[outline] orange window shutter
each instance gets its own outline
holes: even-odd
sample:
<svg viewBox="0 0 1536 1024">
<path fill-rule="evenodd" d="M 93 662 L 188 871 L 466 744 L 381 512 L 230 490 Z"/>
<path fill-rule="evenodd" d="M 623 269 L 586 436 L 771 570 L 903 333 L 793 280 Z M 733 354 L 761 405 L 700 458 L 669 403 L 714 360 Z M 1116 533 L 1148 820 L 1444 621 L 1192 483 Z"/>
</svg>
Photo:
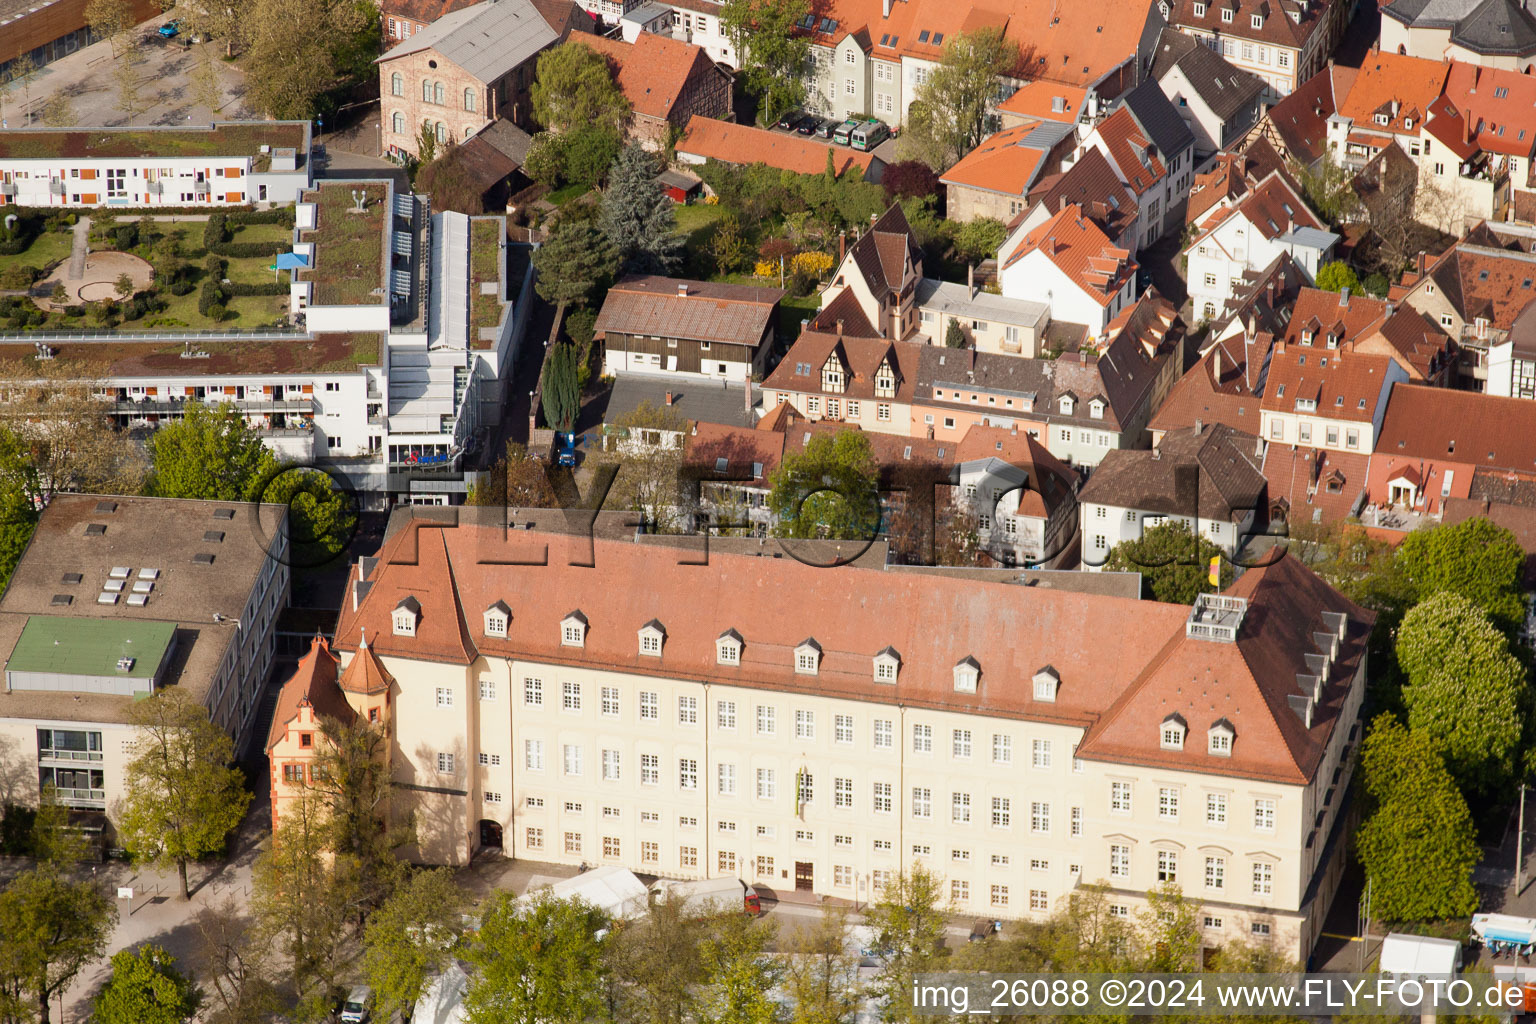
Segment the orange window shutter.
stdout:
<svg viewBox="0 0 1536 1024">
<path fill-rule="evenodd" d="M 91 168 L 86 168 L 81 170 L 81 178 L 86 179 L 93 180 L 97 177 L 95 169 Z"/>
<path fill-rule="evenodd" d="M 85 193 L 80 197 L 83 204 L 94 204 L 98 203 L 98 195 L 93 193 Z"/>
<path fill-rule="evenodd" d="M 225 169 L 225 177 L 239 177 L 243 175 L 243 170 L 238 167 L 229 167 Z"/>
</svg>

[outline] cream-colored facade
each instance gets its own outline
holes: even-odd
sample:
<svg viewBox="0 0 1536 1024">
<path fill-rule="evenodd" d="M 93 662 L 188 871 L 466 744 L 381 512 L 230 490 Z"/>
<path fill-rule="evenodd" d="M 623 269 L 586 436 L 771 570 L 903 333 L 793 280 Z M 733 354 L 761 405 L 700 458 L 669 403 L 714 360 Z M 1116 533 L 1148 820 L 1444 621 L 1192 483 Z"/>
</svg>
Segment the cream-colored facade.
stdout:
<svg viewBox="0 0 1536 1024">
<path fill-rule="evenodd" d="M 1149 889 L 1169 879 L 1201 905 L 1208 945 L 1267 937 L 1299 957 L 1311 950 L 1342 865 L 1342 843 L 1330 841 L 1349 781 L 1364 681 L 1362 667 L 1314 782 L 1305 786 L 1074 758 L 1083 728 L 1049 722 L 905 708 L 893 703 L 811 696 L 510 659 L 478 658 L 469 668 L 384 657 L 399 686 L 397 779 L 437 780 L 405 788 L 424 838 L 419 858 L 461 865 L 476 851 L 480 819 L 501 826 L 507 856 L 572 864 L 612 863 L 669 878 L 735 876 L 770 889 L 802 888 L 847 899 L 870 900 L 884 881 L 916 860 L 943 877 L 958 913 L 1003 918 L 1045 917 L 1081 882 L 1107 882 L 1115 906 L 1134 916 Z"/>
</svg>

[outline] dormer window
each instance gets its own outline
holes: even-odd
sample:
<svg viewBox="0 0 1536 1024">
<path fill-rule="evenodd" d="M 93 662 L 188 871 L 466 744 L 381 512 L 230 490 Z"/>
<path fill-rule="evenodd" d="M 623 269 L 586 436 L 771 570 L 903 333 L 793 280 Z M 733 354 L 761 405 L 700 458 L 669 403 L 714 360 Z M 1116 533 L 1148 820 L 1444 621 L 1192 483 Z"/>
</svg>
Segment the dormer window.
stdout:
<svg viewBox="0 0 1536 1024">
<path fill-rule="evenodd" d="M 393 634 L 397 636 L 415 637 L 420 613 L 420 603 L 413 597 L 408 596 L 399 602 L 392 613 L 392 620 Z"/>
<path fill-rule="evenodd" d="M 976 693 L 979 680 L 979 664 L 972 656 L 968 656 L 955 665 L 953 672 L 953 687 L 955 692 L 962 693 Z"/>
<path fill-rule="evenodd" d="M 733 629 L 725 632 L 717 640 L 717 663 L 721 665 L 736 666 L 740 665 L 741 655 L 744 644 L 740 634 Z"/>
<path fill-rule="evenodd" d="M 1390 121 L 1389 115 L 1383 113 L 1379 113 L 1374 116 L 1375 123 L 1379 126 L 1385 126 L 1389 125 Z"/>
<path fill-rule="evenodd" d="M 1204 17 L 1206 12 L 1206 4 L 1197 2 L 1193 6 L 1193 12 L 1195 17 Z"/>
<path fill-rule="evenodd" d="M 1090 417 L 1096 419 L 1102 419 L 1104 413 L 1105 407 L 1103 402 L 1098 400 L 1093 400 L 1090 404 Z"/>
<path fill-rule="evenodd" d="M 808 638 L 795 648 L 795 673 L 800 674 L 814 675 L 818 674 L 821 654 L 821 648 L 814 639 Z"/>
<path fill-rule="evenodd" d="M 1413 118 L 1404 118 L 1404 128 L 1407 130 L 1411 130 L 1413 127 Z"/>
<path fill-rule="evenodd" d="M 665 630 L 658 620 L 653 619 L 638 630 L 639 653 L 646 656 L 657 657 L 661 656 L 665 634 Z"/>
<path fill-rule="evenodd" d="M 1231 757 L 1235 736 L 1235 731 L 1227 720 L 1223 719 L 1211 726 L 1208 732 L 1208 753 L 1214 756 Z"/>
<path fill-rule="evenodd" d="M 1068 415 L 1072 414 L 1074 403 L 1072 396 L 1063 396 L 1059 401 L 1059 411 L 1063 414 Z"/>
<path fill-rule="evenodd" d="M 1164 719 L 1160 728 L 1160 749 L 1177 751 L 1182 750 L 1187 730 L 1187 726 L 1183 718 L 1176 714 L 1171 714 Z"/>
<path fill-rule="evenodd" d="M 510 609 L 504 602 L 499 600 L 485 610 L 483 617 L 485 635 L 489 637 L 507 638 L 510 619 Z"/>
<path fill-rule="evenodd" d="M 1232 23 L 1234 20 L 1234 12 L 1229 8 L 1222 10 L 1222 21 L 1225 23 Z"/>
<path fill-rule="evenodd" d="M 1302 332 L 1301 339 L 1303 344 L 1309 346 L 1313 345 L 1314 336 L 1314 332 L 1310 330 L 1305 330 Z"/>
<path fill-rule="evenodd" d="M 887 647 L 875 656 L 873 663 L 873 678 L 876 683 L 893 684 L 897 682 L 900 664 L 900 655 L 891 647 Z"/>
<path fill-rule="evenodd" d="M 561 646 L 584 647 L 585 635 L 588 624 L 586 617 L 578 610 L 570 613 L 561 621 Z"/>
<path fill-rule="evenodd" d="M 1047 702 L 1056 702 L 1060 682 L 1059 673 L 1050 665 L 1046 665 L 1036 672 L 1033 677 L 1033 696 L 1036 701 Z"/>
<path fill-rule="evenodd" d="M 877 397 L 894 397 L 895 387 L 895 376 L 888 361 L 882 361 L 876 371 L 874 378 L 875 393 Z"/>
<path fill-rule="evenodd" d="M 822 369 L 822 390 L 827 392 L 842 393 L 845 389 L 845 376 L 844 367 L 834 354 L 828 358 Z"/>
</svg>

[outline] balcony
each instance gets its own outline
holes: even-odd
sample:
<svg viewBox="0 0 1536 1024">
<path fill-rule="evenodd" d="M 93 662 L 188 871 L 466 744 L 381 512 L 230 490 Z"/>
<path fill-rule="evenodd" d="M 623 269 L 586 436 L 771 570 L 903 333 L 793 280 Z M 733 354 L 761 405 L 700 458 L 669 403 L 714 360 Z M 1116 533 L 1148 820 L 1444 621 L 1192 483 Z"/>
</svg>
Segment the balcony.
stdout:
<svg viewBox="0 0 1536 1024">
<path fill-rule="evenodd" d="M 195 192 L 199 195 L 208 195 L 211 191 L 210 183 L 206 181 L 198 181 L 195 185 Z"/>
<path fill-rule="evenodd" d="M 99 762 L 103 760 L 102 751 L 72 750 L 43 748 L 39 750 L 39 759 L 43 761 L 94 761 Z"/>
<path fill-rule="evenodd" d="M 242 412 L 251 414 L 296 412 L 310 414 L 313 410 L 313 398 L 275 400 L 263 397 L 235 399 L 220 395 L 210 395 L 203 399 L 189 398 L 147 399 L 119 398 L 114 402 L 113 411 L 120 414 L 135 415 L 167 414 L 174 415 L 183 413 L 188 402 L 229 402 Z"/>
<path fill-rule="evenodd" d="M 9 182 L 0 182 L 0 195 L 13 196 L 17 195 L 17 188 L 16 184 Z"/>
<path fill-rule="evenodd" d="M 98 789 L 82 789 L 60 788 L 54 790 L 56 799 L 65 805 L 84 808 L 105 809 L 105 791 Z"/>
<path fill-rule="evenodd" d="M 64 181 L 60 179 L 50 179 L 50 183 L 49 190 L 51 195 L 63 196 L 67 193 Z"/>
<path fill-rule="evenodd" d="M 163 182 L 156 180 L 150 180 L 145 183 L 145 191 L 150 194 L 158 195 L 163 193 L 164 189 Z"/>
</svg>

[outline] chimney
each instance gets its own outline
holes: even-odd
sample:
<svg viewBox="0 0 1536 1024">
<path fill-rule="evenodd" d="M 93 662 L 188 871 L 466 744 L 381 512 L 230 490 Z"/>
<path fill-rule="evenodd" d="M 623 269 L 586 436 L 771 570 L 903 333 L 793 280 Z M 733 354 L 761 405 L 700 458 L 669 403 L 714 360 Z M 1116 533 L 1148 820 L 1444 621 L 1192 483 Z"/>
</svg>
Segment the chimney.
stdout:
<svg viewBox="0 0 1536 1024">
<path fill-rule="evenodd" d="M 879 214 L 873 213 L 870 216 L 870 223 L 872 227 L 877 221 Z"/>
<path fill-rule="evenodd" d="M 367 649 L 366 631 L 365 628 L 360 628 L 360 642 L 359 649 L 363 650 Z"/>
<path fill-rule="evenodd" d="M 1054 235 L 1048 236 L 1046 247 L 1046 251 L 1048 255 L 1054 256 L 1057 250 L 1056 245 L 1056 239 Z"/>
<path fill-rule="evenodd" d="M 1067 208 L 1069 201 L 1067 196 L 1064 195 L 1060 197 L 1060 208 L 1058 212 L 1063 211 Z"/>
<path fill-rule="evenodd" d="M 665 394 L 665 405 L 668 407 L 672 407 L 674 400 L 673 392 L 667 391 Z"/>
<path fill-rule="evenodd" d="M 745 380 L 744 395 L 744 413 L 749 419 L 749 423 L 753 405 L 753 401 L 752 397 L 753 389 L 753 382 L 750 376 Z"/>
<path fill-rule="evenodd" d="M 890 16 L 892 5 L 892 0 L 882 0 L 882 18 L 889 18 Z"/>
<path fill-rule="evenodd" d="M 974 278 L 974 266 L 968 263 L 967 270 L 967 285 L 969 298 L 974 298 L 976 293 Z"/>
<path fill-rule="evenodd" d="M 679 297 L 686 297 L 688 294 L 688 287 L 686 283 L 679 283 L 677 286 L 677 293 Z"/>
<path fill-rule="evenodd" d="M 1267 303 L 1272 310 L 1274 307 L 1275 284 L 1273 275 L 1268 280 L 1266 287 L 1266 297 Z"/>
<path fill-rule="evenodd" d="M 839 339 L 843 338 L 844 328 L 844 320 L 840 318 L 836 320 L 836 331 Z"/>
<path fill-rule="evenodd" d="M 1342 288 L 1340 292 L 1339 305 L 1342 307 L 1347 307 L 1349 303 L 1350 292 L 1350 288 L 1347 286 Z"/>
<path fill-rule="evenodd" d="M 1213 375 L 1214 380 L 1219 384 L 1222 374 L 1222 352 L 1219 345 L 1213 349 L 1212 363 Z"/>
<path fill-rule="evenodd" d="M 1194 433 L 1199 434 L 1203 429 L 1203 420 L 1197 417 L 1194 422 Z"/>
<path fill-rule="evenodd" d="M 845 257 L 846 249 L 846 231 L 839 230 L 839 265 Z"/>
</svg>

